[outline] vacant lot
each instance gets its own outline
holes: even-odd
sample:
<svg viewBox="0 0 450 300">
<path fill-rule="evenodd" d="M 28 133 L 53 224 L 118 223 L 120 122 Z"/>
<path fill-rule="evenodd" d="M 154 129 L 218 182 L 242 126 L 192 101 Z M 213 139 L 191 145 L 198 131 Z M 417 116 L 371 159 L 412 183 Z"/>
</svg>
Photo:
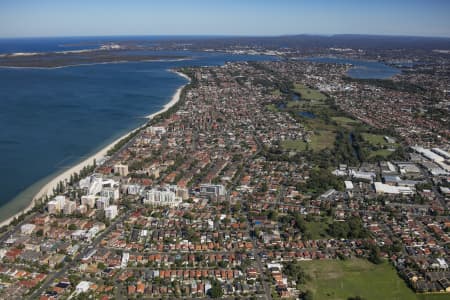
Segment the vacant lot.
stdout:
<svg viewBox="0 0 450 300">
<path fill-rule="evenodd" d="M 327 217 L 318 217 L 311 221 L 305 221 L 306 230 L 310 235 L 310 239 L 317 240 L 321 239 L 330 238 L 330 237 L 327 232 L 329 225 L 332 221 L 331 218 Z"/>
<path fill-rule="evenodd" d="M 306 150 L 306 147 L 307 143 L 302 140 L 284 140 L 281 145 L 284 149 L 294 151 L 300 152 Z"/>
<path fill-rule="evenodd" d="M 345 300 L 349 297 L 360 296 L 368 300 L 390 299 L 395 300 L 415 300 L 419 299 L 413 291 L 409 289 L 401 278 L 399 278 L 394 268 L 386 262 L 380 265 L 375 265 L 363 259 L 353 259 L 345 261 L 330 260 L 302 262 L 302 265 L 310 278 L 304 287 L 310 290 L 314 293 L 314 299 L 327 300 L 325 299 L 341 300 Z"/>
<path fill-rule="evenodd" d="M 282 142 L 282 147 L 287 150 L 298 151 L 298 152 L 306 150 L 310 150 L 317 151 L 327 148 L 332 148 L 335 138 L 335 133 L 331 131 L 323 130 L 316 130 L 312 136 L 309 142 L 305 142 L 302 140 L 287 140 Z"/>
</svg>

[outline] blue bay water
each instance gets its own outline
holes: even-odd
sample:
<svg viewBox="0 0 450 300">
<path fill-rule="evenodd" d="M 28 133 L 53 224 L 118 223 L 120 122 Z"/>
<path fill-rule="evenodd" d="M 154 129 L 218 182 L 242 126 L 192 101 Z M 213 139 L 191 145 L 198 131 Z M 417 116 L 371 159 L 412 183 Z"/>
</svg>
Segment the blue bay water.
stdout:
<svg viewBox="0 0 450 300">
<path fill-rule="evenodd" d="M 341 58 L 329 57 L 312 57 L 304 59 L 304 60 L 312 62 L 323 63 L 346 64 L 350 64 L 353 66 L 348 70 L 347 75 L 353 78 L 362 79 L 387 79 L 391 77 L 400 73 L 401 72 L 398 68 L 391 67 L 382 63 L 374 61 L 366 61 L 362 60 Z"/>
<path fill-rule="evenodd" d="M 22 196 L 30 199 L 18 199 L 17 195 L 42 178 L 59 172 L 81 160 L 120 136 L 146 122 L 145 116 L 161 109 L 171 98 L 174 93 L 187 80 L 168 70 L 175 67 L 190 66 L 221 65 L 229 61 L 274 60 L 275 57 L 235 55 L 216 53 L 193 53 L 184 51 L 177 53 L 160 53 L 192 56 L 193 60 L 176 61 L 117 63 L 80 66 L 50 69 L 30 69 L 0 68 L 0 180 L 1 184 L 0 197 L 0 220 L 10 216 L 26 206 L 31 199 L 29 194 Z M 17 203 L 13 206 L 12 199 Z"/>
</svg>

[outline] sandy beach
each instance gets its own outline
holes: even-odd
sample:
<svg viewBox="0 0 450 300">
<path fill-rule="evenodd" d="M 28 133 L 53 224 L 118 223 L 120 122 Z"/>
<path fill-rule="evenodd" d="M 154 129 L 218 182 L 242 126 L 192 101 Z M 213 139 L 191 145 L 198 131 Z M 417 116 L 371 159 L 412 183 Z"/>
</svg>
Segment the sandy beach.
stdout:
<svg viewBox="0 0 450 300">
<path fill-rule="evenodd" d="M 93 164 L 94 160 L 98 161 L 105 157 L 110 149 L 121 140 L 134 132 L 139 130 L 146 126 L 144 123 L 143 125 L 129 132 L 118 138 L 92 155 L 75 165 L 69 168 L 60 174 L 57 175 L 44 185 L 33 197 L 29 205 L 24 209 L 0 223 L 0 227 L 7 225 L 15 218 L 30 211 L 34 206 L 37 199 L 47 196 L 51 196 L 53 193 L 53 189 L 56 188 L 59 182 L 64 182 L 69 180 L 71 175 L 75 173 L 79 173 L 84 167 Z M 171 101 L 164 105 L 164 106 L 161 110 L 146 117 L 146 118 L 150 119 L 166 111 L 176 104 L 179 100 L 182 91 L 186 84 L 178 88 L 174 95 L 172 96 Z M 189 77 L 182 73 L 174 71 L 178 75 L 185 78 L 190 82 L 191 80 Z"/>
</svg>

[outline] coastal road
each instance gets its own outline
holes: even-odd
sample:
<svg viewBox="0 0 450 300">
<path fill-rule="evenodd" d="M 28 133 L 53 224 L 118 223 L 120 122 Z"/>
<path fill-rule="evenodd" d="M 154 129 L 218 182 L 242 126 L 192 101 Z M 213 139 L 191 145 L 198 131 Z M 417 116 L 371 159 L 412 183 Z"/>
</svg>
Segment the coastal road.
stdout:
<svg viewBox="0 0 450 300">
<path fill-rule="evenodd" d="M 20 231 L 20 226 L 26 224 L 26 223 L 37 215 L 37 212 L 32 212 L 24 217 L 24 220 L 20 221 L 17 225 L 13 226 L 9 225 L 7 230 L 0 238 L 0 244 L 1 244 L 6 241 L 9 237 L 13 236 Z"/>
</svg>

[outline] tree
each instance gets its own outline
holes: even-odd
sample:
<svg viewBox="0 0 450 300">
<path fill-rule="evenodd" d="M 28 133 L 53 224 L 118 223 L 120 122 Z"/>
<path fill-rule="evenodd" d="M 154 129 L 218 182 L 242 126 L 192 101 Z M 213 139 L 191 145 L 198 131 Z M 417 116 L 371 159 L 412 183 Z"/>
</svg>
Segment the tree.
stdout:
<svg viewBox="0 0 450 300">
<path fill-rule="evenodd" d="M 267 216 L 270 220 L 275 221 L 278 219 L 278 212 L 273 210 L 269 210 Z"/>
<path fill-rule="evenodd" d="M 371 245 L 369 248 L 370 252 L 368 259 L 371 262 L 375 264 L 381 264 L 383 261 L 380 255 L 380 251 L 379 247 L 375 245 Z"/>
<path fill-rule="evenodd" d="M 264 193 L 268 191 L 268 186 L 266 182 L 263 182 L 261 188 L 261 192 L 265 192 Z"/>
<path fill-rule="evenodd" d="M 207 292 L 208 295 L 212 298 L 219 298 L 223 296 L 223 292 L 222 288 L 220 284 L 217 280 L 216 280 L 212 282 L 212 286 Z"/>
<path fill-rule="evenodd" d="M 366 229 L 365 229 L 361 220 L 359 217 L 352 216 L 347 219 L 347 222 L 334 222 L 330 225 L 328 229 L 328 233 L 332 236 L 336 238 L 365 238 L 369 235 Z"/>
<path fill-rule="evenodd" d="M 106 266 L 103 262 L 99 262 L 97 265 L 97 267 L 98 269 L 103 271 L 106 267 Z"/>
<path fill-rule="evenodd" d="M 308 290 L 304 293 L 303 298 L 303 300 L 313 300 L 313 293 L 309 290 Z"/>
<path fill-rule="evenodd" d="M 74 231 L 72 230 L 77 230 L 78 228 L 76 224 L 70 224 L 68 227 L 68 229 Z"/>
<path fill-rule="evenodd" d="M 291 261 L 293 262 L 289 262 L 285 263 L 284 268 L 284 272 L 290 279 L 295 280 L 297 284 L 303 284 L 307 281 L 307 276 L 302 267 L 300 263 L 296 261 Z"/>
</svg>

